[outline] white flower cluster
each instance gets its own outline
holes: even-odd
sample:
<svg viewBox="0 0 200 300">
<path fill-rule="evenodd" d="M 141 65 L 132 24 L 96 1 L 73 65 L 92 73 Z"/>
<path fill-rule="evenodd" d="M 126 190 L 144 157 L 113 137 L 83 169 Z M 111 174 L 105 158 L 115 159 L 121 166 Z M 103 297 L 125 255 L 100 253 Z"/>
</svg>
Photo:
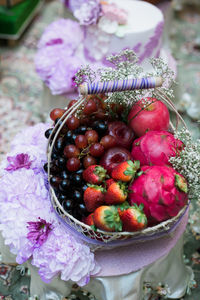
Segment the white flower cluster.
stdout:
<svg viewBox="0 0 200 300">
<path fill-rule="evenodd" d="M 192 139 L 191 135 L 186 129 L 182 129 L 180 132 L 176 132 L 175 137 L 181 140 L 182 140 L 185 145 L 185 148 L 180 152 L 179 156 L 170 158 L 170 161 L 175 169 L 179 172 L 187 179 L 189 187 L 189 198 L 192 200 L 200 201 L 200 140 L 198 140 L 194 142 Z"/>
<path fill-rule="evenodd" d="M 88 66 L 85 68 L 80 69 L 76 75 L 75 81 L 77 85 L 84 81 L 88 82 L 92 82 L 95 80 L 103 81 L 120 80 L 128 78 L 138 78 L 152 76 L 160 76 L 163 78 L 164 82 L 163 86 L 159 89 L 172 99 L 173 95 L 173 90 L 169 88 L 173 82 L 173 73 L 163 61 L 162 59 L 151 59 L 150 61 L 155 72 L 145 74 L 143 68 L 137 64 L 138 58 L 134 51 L 129 49 L 127 49 L 122 51 L 118 54 L 107 57 L 107 61 L 108 61 L 114 66 L 112 67 L 100 68 L 95 72 Z M 109 93 L 106 102 L 111 103 L 115 103 L 124 104 L 129 107 L 131 106 L 140 99 L 144 97 L 156 97 L 155 89 L 149 89 L 147 90 L 136 90 L 119 92 Z"/>
</svg>

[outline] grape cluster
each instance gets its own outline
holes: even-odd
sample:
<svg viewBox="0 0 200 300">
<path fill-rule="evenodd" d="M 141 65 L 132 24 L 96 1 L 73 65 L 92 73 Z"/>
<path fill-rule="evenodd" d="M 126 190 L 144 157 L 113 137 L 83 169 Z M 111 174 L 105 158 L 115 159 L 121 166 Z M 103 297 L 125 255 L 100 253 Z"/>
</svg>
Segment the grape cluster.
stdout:
<svg viewBox="0 0 200 300">
<path fill-rule="evenodd" d="M 54 144 L 51 156 L 50 171 L 51 176 L 50 179 L 50 184 L 53 188 L 60 203 L 67 212 L 76 218 L 80 220 L 89 214 L 86 209 L 83 199 L 83 194 L 87 186 L 85 181 L 83 180 L 82 173 L 85 169 L 91 165 L 98 164 L 100 157 L 105 153 L 103 152 L 114 144 L 114 139 L 111 135 L 106 135 L 108 128 L 108 126 L 105 114 L 99 120 L 97 113 L 93 119 L 91 116 L 87 118 L 88 115 L 97 110 L 97 106 L 93 105 L 92 106 L 91 101 L 84 107 L 84 117 L 80 120 L 74 115 L 67 120 L 59 134 Z M 49 114 L 54 123 L 60 122 L 60 118 L 66 110 L 56 108 Z M 45 133 L 45 137 L 49 139 L 52 132 L 53 128 L 49 128 Z M 47 173 L 47 162 L 44 166 L 44 169 Z M 75 103 L 71 101 L 68 108 Z"/>
</svg>

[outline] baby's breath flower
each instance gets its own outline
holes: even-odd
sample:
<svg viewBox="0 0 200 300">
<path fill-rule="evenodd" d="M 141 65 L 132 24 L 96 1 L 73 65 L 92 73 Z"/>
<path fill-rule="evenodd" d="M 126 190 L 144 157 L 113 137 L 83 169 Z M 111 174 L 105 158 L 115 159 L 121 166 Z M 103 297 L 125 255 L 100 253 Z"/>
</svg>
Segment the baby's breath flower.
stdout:
<svg viewBox="0 0 200 300">
<path fill-rule="evenodd" d="M 189 190 L 189 199 L 198 201 L 200 193 L 200 140 L 198 140 L 194 142 L 191 135 L 188 130 L 184 129 L 180 131 L 175 132 L 175 137 L 181 140 L 182 140 L 185 145 L 185 147 L 180 153 L 179 157 L 174 157 L 170 158 L 170 161 L 175 169 L 179 172 L 185 177 L 188 182 Z"/>
<path fill-rule="evenodd" d="M 142 67 L 138 65 L 138 58 L 133 50 L 126 49 L 122 51 L 118 54 L 107 57 L 107 61 L 109 61 L 112 65 L 112 67 L 99 68 L 97 71 L 92 70 L 89 66 L 80 69 L 76 75 L 75 83 L 78 85 L 84 81 L 89 82 L 93 82 L 94 80 L 105 81 L 118 80 L 122 80 L 128 78 L 139 78 L 151 76 L 161 76 L 164 81 L 163 86 L 159 89 L 163 92 L 169 97 L 172 98 L 173 96 L 173 90 L 169 88 L 173 82 L 173 71 L 171 71 L 161 58 L 149 60 L 154 70 L 153 72 L 149 73 L 145 73 Z M 145 90 L 137 90 L 109 93 L 106 101 L 109 105 L 109 103 L 125 104 L 126 107 L 129 108 L 135 103 L 142 98 L 147 97 L 156 97 L 155 89 L 151 89 Z"/>
</svg>

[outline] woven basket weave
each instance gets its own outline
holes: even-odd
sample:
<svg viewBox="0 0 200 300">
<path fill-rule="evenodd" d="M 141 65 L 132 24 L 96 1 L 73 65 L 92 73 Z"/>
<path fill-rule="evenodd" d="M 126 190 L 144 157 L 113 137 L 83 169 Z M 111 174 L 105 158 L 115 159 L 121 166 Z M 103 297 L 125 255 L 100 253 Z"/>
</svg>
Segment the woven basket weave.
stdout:
<svg viewBox="0 0 200 300">
<path fill-rule="evenodd" d="M 61 221 L 68 230 L 86 242 L 90 247 L 94 251 L 100 248 L 108 249 L 114 247 L 124 246 L 137 241 L 143 242 L 144 241 L 161 237 L 172 232 L 176 227 L 187 210 L 188 205 L 184 206 L 178 214 L 178 215 L 153 227 L 148 227 L 142 231 L 132 232 L 107 232 L 100 230 L 94 231 L 91 227 L 76 219 L 66 211 L 60 203 L 53 189 L 50 186 L 50 192 L 52 204 L 55 210 Z M 55 126 L 49 140 L 49 142 L 53 136 L 51 146 L 48 142 L 47 154 L 48 158 L 48 179 L 50 179 L 50 169 L 51 155 L 54 144 L 57 138 L 59 133 L 69 117 L 76 112 L 76 111 L 84 102 L 86 98 L 82 97 L 70 108 L 66 111 L 60 120 Z M 155 93 L 158 99 L 166 103 L 176 114 L 178 119 L 180 119 L 185 127 L 187 126 L 184 121 L 175 108 L 173 104 L 169 98 L 160 90 L 156 88 Z M 174 130 L 174 126 L 170 121 L 171 130 Z"/>
</svg>

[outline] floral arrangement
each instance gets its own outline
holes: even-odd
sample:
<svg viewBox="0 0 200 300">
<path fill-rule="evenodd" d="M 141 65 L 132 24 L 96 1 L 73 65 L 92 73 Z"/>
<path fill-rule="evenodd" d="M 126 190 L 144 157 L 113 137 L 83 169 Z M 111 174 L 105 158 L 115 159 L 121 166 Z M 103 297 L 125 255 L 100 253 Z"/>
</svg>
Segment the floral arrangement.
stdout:
<svg viewBox="0 0 200 300">
<path fill-rule="evenodd" d="M 44 281 L 48 282 L 55 276 L 60 274 L 62 280 L 71 280 L 76 282 L 81 286 L 87 284 L 91 276 L 99 273 L 99 266 L 95 263 L 94 255 L 89 246 L 68 232 L 55 213 L 50 200 L 49 183 L 47 176 L 47 159 L 46 155 L 47 141 L 45 137 L 49 138 L 52 131 L 51 124 L 39 124 L 24 130 L 15 137 L 11 144 L 11 151 L 1 163 L 2 172 L 0 182 L 0 229 L 5 240 L 5 244 L 9 246 L 12 253 L 16 255 L 17 262 L 21 264 L 29 259 L 34 266 L 38 267 L 40 276 Z M 168 163 L 181 174 L 177 178 L 184 176 L 188 184 L 188 199 L 194 201 L 199 201 L 200 173 L 200 141 L 193 142 L 190 133 L 185 130 L 179 131 L 175 130 L 175 134 L 167 133 L 181 149 L 177 157 L 175 147 L 170 148 L 171 157 L 167 156 Z M 112 56 L 108 59 L 114 64 L 114 70 L 110 68 L 102 69 L 96 73 L 88 67 L 82 69 L 78 72 L 75 80 L 77 84 L 87 81 L 92 83 L 95 79 L 108 80 L 126 78 L 131 75 L 139 77 L 142 71 L 136 64 L 137 59 L 133 51 L 127 50 L 118 55 Z M 137 104 L 141 97 L 154 97 L 158 95 L 153 88 L 147 92 L 138 90 L 112 93 L 96 99 L 101 117 L 104 104 L 108 105 L 110 115 L 112 104 L 116 104 L 118 108 L 129 100 L 128 107 L 131 102 Z M 50 185 L 56 187 L 60 186 L 64 192 L 61 199 L 65 205 L 65 209 L 71 209 L 71 202 L 66 199 L 66 191 L 69 175 L 63 171 L 63 163 L 66 164 L 65 159 L 59 157 L 59 151 L 63 151 L 62 136 L 57 141 L 52 154 L 52 161 L 56 162 L 56 165 L 51 164 L 50 171 L 58 174 L 57 168 L 61 168 L 63 179 L 62 185 L 57 176 L 51 176 Z M 171 70 L 159 59 L 152 61 L 156 74 L 162 76 L 166 82 L 171 80 Z M 77 129 L 77 118 L 82 111 L 77 110 L 77 115 L 72 117 L 67 124 L 71 128 L 68 132 L 67 138 L 76 140 L 76 136 L 70 136 L 70 132 Z M 89 98 L 84 113 L 90 116 L 92 120 L 97 117 L 96 110 L 93 105 L 93 98 Z M 55 125 L 66 111 L 58 108 L 51 113 L 51 118 Z M 130 164 L 127 176 L 135 174 L 139 167 L 137 162 L 134 166 Z M 181 197 L 185 202 L 186 186 L 184 180 L 177 183 L 182 186 Z M 156 88 L 160 93 L 164 91 L 166 96 L 172 95 L 172 91 L 164 87 Z M 76 186 L 81 178 L 80 171 L 76 176 L 72 176 L 70 180 L 76 180 Z M 79 202 L 79 212 L 85 214 L 85 207 Z M 137 221 L 146 225 L 146 218 L 142 215 Z M 119 120 L 127 120 L 127 112 L 124 111 Z M 141 214 L 143 206 L 139 204 L 135 211 Z M 79 139 L 78 143 L 83 149 L 84 140 Z M 112 175 L 111 179 L 118 178 L 119 174 Z M 80 195 L 76 192 L 77 201 L 80 201 Z M 135 147 L 141 146 L 136 139 Z M 57 196 L 61 196 L 60 192 L 55 189 Z M 144 154 L 142 148 L 137 153 Z M 175 193 L 180 196 L 180 192 L 176 189 Z M 118 111 L 113 111 L 115 118 Z M 100 122 L 100 127 L 102 133 L 102 122 Z M 91 222 L 91 218 L 87 218 L 87 222 Z M 75 100 L 69 105 L 75 105 Z M 76 165 L 70 164 L 71 169 Z M 43 40 L 41 46 L 47 42 Z M 176 139 L 181 140 L 179 145 Z M 128 210 L 126 205 L 122 208 Z M 82 129 L 87 131 L 82 124 Z M 159 166 L 159 171 L 164 167 Z M 171 199 L 167 198 L 171 205 Z M 149 106 L 148 100 L 145 105 Z M 84 177 L 89 178 L 87 173 Z M 140 173 L 138 179 L 142 178 Z M 89 138 L 94 138 L 94 134 Z"/>
<path fill-rule="evenodd" d="M 45 130 L 49 127 L 49 124 L 38 124 L 24 130 L 16 136 L 11 145 L 11 151 L 1 165 L 2 175 L 1 179 L 0 202 L 0 218 L 1 220 L 0 229 L 5 240 L 5 244 L 9 246 L 12 253 L 16 255 L 16 259 L 17 263 L 21 264 L 30 259 L 32 264 L 38 268 L 41 278 L 46 282 L 50 282 L 55 275 L 60 274 L 62 280 L 71 280 L 76 282 L 81 286 L 87 284 L 91 275 L 95 274 L 99 269 L 94 260 L 94 255 L 87 246 L 70 234 L 66 232 L 62 225 L 58 220 L 53 212 L 49 196 L 47 176 L 43 169 L 43 165 L 46 160 L 46 153 L 47 141 L 44 135 Z M 78 264 L 78 273 L 76 267 Z"/>
<path fill-rule="evenodd" d="M 120 25 L 125 25 L 127 22 L 128 13 L 124 9 L 120 9 L 117 5 L 113 3 L 109 3 L 109 1 L 91 0 L 84 1 L 84 0 L 69 0 L 64 1 L 65 5 L 71 10 L 75 18 L 79 21 L 80 25 L 87 26 L 97 24 L 99 29 L 107 33 L 117 33 L 118 27 Z"/>
</svg>

